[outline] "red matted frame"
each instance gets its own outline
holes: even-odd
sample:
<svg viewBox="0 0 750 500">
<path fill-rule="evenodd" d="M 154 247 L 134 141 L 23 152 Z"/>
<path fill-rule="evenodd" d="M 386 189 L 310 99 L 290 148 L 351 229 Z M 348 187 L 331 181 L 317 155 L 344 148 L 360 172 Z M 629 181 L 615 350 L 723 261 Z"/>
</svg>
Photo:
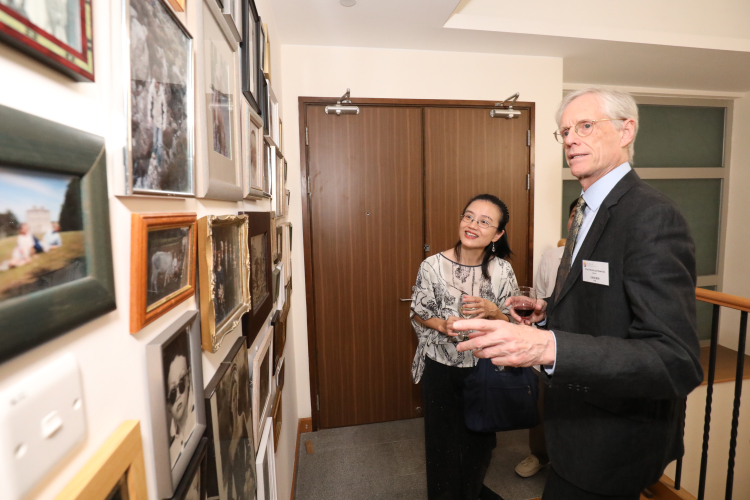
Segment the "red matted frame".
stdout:
<svg viewBox="0 0 750 500">
<path fill-rule="evenodd" d="M 5 5 L 0 5 L 0 39 L 77 81 L 94 81 L 93 21 L 91 0 L 66 0 L 67 3 L 78 3 L 80 7 L 81 23 L 81 48 L 80 52 L 35 24 L 18 12 Z"/>
</svg>

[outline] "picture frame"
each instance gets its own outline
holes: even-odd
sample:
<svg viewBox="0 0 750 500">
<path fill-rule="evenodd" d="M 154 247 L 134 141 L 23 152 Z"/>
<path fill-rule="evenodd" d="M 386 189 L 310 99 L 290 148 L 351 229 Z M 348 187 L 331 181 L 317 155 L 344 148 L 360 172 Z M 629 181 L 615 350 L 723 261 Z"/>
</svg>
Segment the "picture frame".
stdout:
<svg viewBox="0 0 750 500">
<path fill-rule="evenodd" d="M 271 72 L 271 52 L 269 30 L 267 24 L 263 23 L 262 27 L 264 35 L 264 45 L 262 46 L 264 51 L 263 68 L 263 73 L 265 77 L 269 82 L 269 88 L 270 90 Z"/>
<path fill-rule="evenodd" d="M 287 222 L 281 225 L 282 229 L 282 241 L 281 262 L 283 262 L 285 272 L 283 281 L 285 286 L 290 282 L 291 278 L 291 237 L 291 223 Z"/>
<path fill-rule="evenodd" d="M 272 109 L 271 105 L 270 96 L 271 85 L 267 75 L 264 80 L 264 101 L 263 108 L 264 130 L 265 135 L 271 137 L 272 117 Z"/>
<path fill-rule="evenodd" d="M 169 5 L 170 5 L 175 12 L 184 12 L 185 10 L 185 6 L 186 0 L 168 0 Z"/>
<path fill-rule="evenodd" d="M 249 282 L 250 265 L 247 244 L 248 224 L 246 215 L 208 215 L 198 220 L 198 240 L 200 287 L 200 299 L 202 346 L 208 352 L 217 352 L 227 334 L 231 332 L 239 323 L 242 316 L 250 309 L 251 304 L 248 286 Z"/>
<path fill-rule="evenodd" d="M 285 195 L 285 184 L 283 174 L 283 164 L 284 160 L 283 156 L 278 148 L 274 148 L 276 154 L 274 175 L 275 173 L 275 179 L 274 200 L 277 214 L 277 218 L 282 218 L 286 216 L 284 197 Z"/>
<path fill-rule="evenodd" d="M 208 438 L 202 437 L 189 463 L 181 481 L 170 500 L 205 500 L 207 496 L 206 491 L 207 467 L 207 450 Z"/>
<path fill-rule="evenodd" d="M 244 9 L 242 26 L 243 28 L 241 49 L 242 67 L 242 92 L 253 110 L 262 116 L 262 112 L 260 104 L 262 67 L 261 62 L 262 55 L 260 49 L 262 33 L 262 25 L 254 0 L 244 0 L 242 4 Z"/>
<path fill-rule="evenodd" d="M 273 147 L 268 136 L 264 136 L 264 154 L 263 158 L 264 166 L 264 177 L 263 181 L 264 195 L 269 198 L 272 197 L 274 177 L 273 163 L 275 158 L 273 151 Z"/>
<path fill-rule="evenodd" d="M 147 486 L 140 425 L 139 420 L 130 420 L 122 423 L 59 494 L 56 500 L 107 500 L 119 494 L 118 498 L 125 500 L 148 500 Z"/>
<path fill-rule="evenodd" d="M 155 195 L 181 197 L 195 197 L 195 94 L 193 38 L 166 1 L 126 0 L 123 19 L 127 43 L 123 45 L 125 66 L 125 114 L 128 121 L 126 144 L 124 152 L 125 180 L 125 195 Z"/>
<path fill-rule="evenodd" d="M 270 212 L 239 212 L 248 217 L 248 246 L 250 257 L 249 287 L 252 306 L 242 319 L 242 334 L 247 338 L 248 346 L 252 344 L 263 326 L 273 307 L 272 298 L 271 273 L 272 265 L 270 219 Z"/>
<path fill-rule="evenodd" d="M 272 286 L 273 290 L 274 304 L 278 304 L 279 297 L 281 285 L 281 275 L 282 271 L 279 264 L 273 269 L 272 276 Z"/>
<path fill-rule="evenodd" d="M 282 356 L 278 364 L 275 376 L 275 380 L 277 391 L 281 391 L 283 389 L 285 380 L 285 358 L 286 357 Z"/>
<path fill-rule="evenodd" d="M 272 346 L 274 334 L 274 327 L 269 327 L 263 335 L 261 342 L 253 359 L 252 374 L 253 379 L 252 390 L 253 425 L 254 429 L 256 452 L 260 444 L 260 437 L 263 430 L 261 426 L 270 412 L 272 403 L 273 381 Z"/>
<path fill-rule="evenodd" d="M 38 8 L 29 15 L 25 10 L 16 10 L 7 3 L 0 4 L 0 39 L 24 53 L 79 82 L 95 82 L 94 57 L 93 18 L 90 0 L 65 0 L 63 10 L 56 12 L 55 27 L 46 12 L 40 13 Z"/>
<path fill-rule="evenodd" d="M 243 183 L 243 193 L 245 199 L 262 199 L 267 198 L 264 187 L 267 182 L 266 164 L 264 162 L 264 150 L 265 144 L 262 127 L 262 119 L 251 107 L 246 100 L 242 99 L 241 103 L 242 113 L 242 161 Z"/>
<path fill-rule="evenodd" d="M 215 0 L 202 0 L 202 47 L 197 52 L 197 68 L 201 68 L 199 77 L 196 101 L 198 110 L 196 122 L 200 146 L 200 168 L 196 171 L 198 197 L 229 201 L 243 200 L 242 177 L 240 169 L 241 151 L 239 136 L 240 129 L 239 82 L 239 60 L 236 56 L 239 45 L 229 29 L 219 6 Z"/>
<path fill-rule="evenodd" d="M 131 214 L 131 216 L 131 260 L 130 333 L 136 333 L 146 326 L 195 294 L 195 284 L 197 225 L 196 213 Z"/>
<path fill-rule="evenodd" d="M 277 500 L 275 465 L 275 455 L 272 418 L 268 417 L 264 427 L 262 438 L 259 445 L 259 449 L 256 458 L 256 476 L 258 479 L 257 496 L 258 500 Z"/>
<path fill-rule="evenodd" d="M 224 500 L 231 498 L 253 498 L 256 485 L 256 479 L 252 465 L 255 461 L 256 442 L 250 389 L 253 384 L 250 375 L 247 346 L 244 336 L 235 341 L 204 391 L 207 426 L 208 447 L 206 488 L 208 497 Z"/>
<path fill-rule="evenodd" d="M 272 138 L 274 143 L 279 149 L 279 153 L 281 153 L 280 149 L 279 126 L 279 105 L 278 100 L 272 87 L 269 86 L 269 97 L 270 111 L 269 115 L 270 123 L 270 135 Z"/>
<path fill-rule="evenodd" d="M 271 415 L 273 430 L 273 438 L 274 450 L 278 450 L 278 444 L 281 432 L 282 426 L 282 418 L 283 414 L 282 405 L 282 392 L 277 388 L 276 395 L 274 401 L 272 415 Z"/>
<path fill-rule="evenodd" d="M 79 202 L 70 204 L 69 214 L 74 214 L 77 226 L 76 239 L 80 252 L 70 266 L 59 269 L 65 276 L 53 274 L 34 278 L 35 291 L 5 298 L 8 284 L 17 280 L 5 273 L 19 272 L 19 267 L 0 272 L 0 283 L 6 290 L 0 298 L 0 363 L 68 331 L 116 308 L 111 243 L 105 143 L 104 138 L 0 105 L 0 167 L 12 166 L 13 175 L 36 178 L 53 176 L 69 178 L 70 198 Z M 0 188 L 10 186 L 7 172 L 1 174 Z M 69 279 L 68 270 L 85 275 L 81 278 Z M 0 269 L 10 265 L 0 255 Z M 0 204 L 7 204 L 8 197 L 3 193 Z M 29 256 L 34 267 L 34 260 L 43 256 Z M 66 197 L 64 187 L 62 197 Z"/>
<path fill-rule="evenodd" d="M 277 311 L 279 315 L 278 320 L 274 329 L 273 356 L 273 372 L 276 374 L 280 365 L 286 341 L 287 333 L 287 329 L 288 311 Z"/>
<path fill-rule="evenodd" d="M 271 244 L 272 262 L 275 263 L 278 261 L 278 252 L 276 238 L 274 237 L 275 233 L 276 223 L 276 215 L 275 211 L 270 211 L 270 226 Z"/>
<path fill-rule="evenodd" d="M 167 498 L 174 495 L 203 436 L 206 425 L 204 409 L 200 321 L 200 316 L 197 311 L 188 311 L 183 314 L 163 332 L 146 345 L 146 360 L 148 379 L 149 405 L 151 418 L 158 498 Z"/>
<path fill-rule="evenodd" d="M 283 122 L 279 115 L 279 121 L 278 119 L 279 127 L 279 131 L 278 135 L 279 141 L 278 146 L 279 144 L 279 148 L 282 152 L 284 151 L 283 146 Z M 286 182 L 286 160 L 285 163 L 285 170 L 284 179 Z"/>
<path fill-rule="evenodd" d="M 243 2 L 247 0 L 222 0 L 218 3 L 220 4 L 225 21 L 232 35 L 238 43 L 243 42 L 243 19 L 244 9 Z"/>
<path fill-rule="evenodd" d="M 277 218 L 277 224 L 275 233 L 276 235 L 276 255 L 277 257 L 275 263 L 279 263 L 282 262 L 283 250 L 283 223 L 279 222 Z"/>
</svg>

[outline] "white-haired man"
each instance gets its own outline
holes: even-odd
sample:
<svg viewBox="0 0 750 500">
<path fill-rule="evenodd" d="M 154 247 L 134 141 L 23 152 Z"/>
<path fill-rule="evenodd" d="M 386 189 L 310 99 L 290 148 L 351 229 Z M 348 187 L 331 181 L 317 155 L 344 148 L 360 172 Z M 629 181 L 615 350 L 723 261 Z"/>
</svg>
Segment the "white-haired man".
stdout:
<svg viewBox="0 0 750 500">
<path fill-rule="evenodd" d="M 637 500 L 642 489 L 658 481 L 666 465 L 683 454 L 684 400 L 702 380 L 695 316 L 695 249 L 687 223 L 673 202 L 640 180 L 631 167 L 638 124 L 638 109 L 632 97 L 624 92 L 591 88 L 568 94 L 558 109 L 556 138 L 563 143 L 567 162 L 583 188 L 558 272 L 553 297 L 539 302 L 531 318 L 514 317 L 522 325 L 472 319 L 455 323 L 454 330 L 475 330 L 472 339 L 459 345 L 459 350 L 475 349 L 474 356 L 492 359 L 495 365 L 518 366 L 544 365 L 547 376 L 544 418 L 547 449 L 552 465 L 542 500 Z M 531 322 L 545 324 L 547 329 L 532 329 Z"/>
</svg>

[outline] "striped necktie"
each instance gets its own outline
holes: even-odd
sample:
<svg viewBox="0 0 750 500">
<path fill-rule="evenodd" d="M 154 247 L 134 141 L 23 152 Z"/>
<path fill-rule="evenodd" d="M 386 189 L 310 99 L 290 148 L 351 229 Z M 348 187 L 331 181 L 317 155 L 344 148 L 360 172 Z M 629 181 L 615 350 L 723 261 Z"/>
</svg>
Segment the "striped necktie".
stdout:
<svg viewBox="0 0 750 500">
<path fill-rule="evenodd" d="M 564 252 L 559 266 L 554 290 L 553 299 L 556 302 L 564 284 L 569 274 L 571 267 L 572 254 L 576 244 L 577 237 L 583 221 L 586 204 L 582 196 L 578 200 L 575 210 L 574 217 L 565 246 Z"/>
</svg>

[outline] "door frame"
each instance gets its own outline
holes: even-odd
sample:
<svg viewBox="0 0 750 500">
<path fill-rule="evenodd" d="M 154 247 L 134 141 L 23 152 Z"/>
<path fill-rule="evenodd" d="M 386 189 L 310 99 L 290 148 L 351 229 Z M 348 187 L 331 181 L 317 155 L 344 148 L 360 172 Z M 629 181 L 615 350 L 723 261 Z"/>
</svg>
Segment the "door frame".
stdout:
<svg viewBox="0 0 750 500">
<path fill-rule="evenodd" d="M 319 428 L 320 412 L 318 408 L 319 383 L 316 344 L 317 338 L 315 312 L 314 275 L 312 252 L 311 192 L 308 183 L 310 170 L 309 165 L 309 151 L 307 127 L 307 107 L 313 105 L 336 104 L 340 97 L 318 97 L 300 96 L 298 100 L 299 122 L 301 199 L 302 213 L 306 304 L 307 312 L 307 330 L 312 430 L 316 432 Z M 411 107 L 476 108 L 495 109 L 500 105 L 499 101 L 419 99 L 357 98 L 351 105 L 375 107 Z M 528 110 L 530 114 L 529 157 L 529 202 L 528 213 L 529 217 L 528 250 L 530 258 L 527 264 L 527 275 L 533 279 L 534 186 L 535 174 L 535 102 L 518 102 L 513 105 L 514 109 Z M 423 154 L 423 180 L 425 159 Z"/>
</svg>

